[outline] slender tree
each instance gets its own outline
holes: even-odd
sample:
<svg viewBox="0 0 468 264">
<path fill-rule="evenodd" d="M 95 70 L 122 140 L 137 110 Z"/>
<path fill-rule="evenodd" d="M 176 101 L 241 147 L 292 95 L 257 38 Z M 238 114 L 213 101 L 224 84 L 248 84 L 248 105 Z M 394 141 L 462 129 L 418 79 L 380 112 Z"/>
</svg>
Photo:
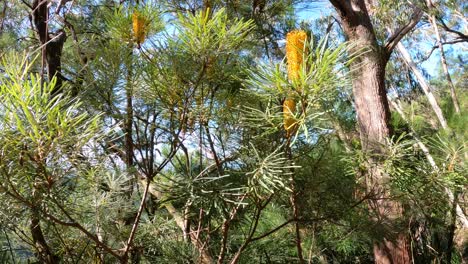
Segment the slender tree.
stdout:
<svg viewBox="0 0 468 264">
<path fill-rule="evenodd" d="M 451 75 L 449 71 L 446 59 L 445 50 L 443 44 L 442 37 L 440 32 L 436 14 L 437 12 L 437 8 L 434 3 L 430 0 L 426 0 L 426 4 L 429 10 L 429 20 L 433 28 L 437 42 L 437 46 L 439 50 L 440 54 L 440 58 L 442 65 L 444 74 L 448 84 L 453 105 L 456 113 L 460 113 L 460 108 L 456 91 L 455 86 L 452 80 Z"/>
</svg>

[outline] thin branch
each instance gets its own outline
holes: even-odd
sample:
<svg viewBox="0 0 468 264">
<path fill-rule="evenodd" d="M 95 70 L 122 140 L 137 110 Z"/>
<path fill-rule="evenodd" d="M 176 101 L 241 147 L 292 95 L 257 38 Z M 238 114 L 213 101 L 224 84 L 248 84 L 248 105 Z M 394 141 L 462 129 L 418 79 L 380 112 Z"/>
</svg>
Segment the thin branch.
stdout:
<svg viewBox="0 0 468 264">
<path fill-rule="evenodd" d="M 218 254 L 218 259 L 217 264 L 222 264 L 224 260 L 226 249 L 227 251 L 227 242 L 228 234 L 230 226 L 230 223 L 234 218 L 236 216 L 239 209 L 242 204 L 243 201 L 247 195 L 247 193 L 245 193 L 240 200 L 237 206 L 233 208 L 228 219 L 225 220 L 222 226 L 222 240 L 221 244 L 222 244 L 219 255 Z"/>
<path fill-rule="evenodd" d="M 285 226 L 297 220 L 293 218 L 288 220 L 282 224 L 271 230 L 259 236 L 255 237 L 250 240 L 252 242 L 259 240 L 268 236 L 278 231 L 284 227 Z"/>
<path fill-rule="evenodd" d="M 31 9 L 33 9 L 33 8 L 29 3 L 24 0 L 21 0 L 23 3 Z"/>
<path fill-rule="evenodd" d="M 214 163 L 208 166 L 195 177 L 196 179 L 209 174 L 213 172 L 218 169 L 217 165 L 218 164 Z M 227 157 L 224 159 L 219 161 L 220 165 L 222 166 L 224 163 L 233 161 L 237 159 L 238 154 L 234 154 L 231 156 Z"/>
<path fill-rule="evenodd" d="M 438 45 L 434 45 L 425 57 L 418 62 L 419 63 L 420 63 L 427 60 L 431 57 L 433 52 L 440 47 Z M 468 41 L 463 39 L 458 38 L 450 41 L 442 42 L 441 45 L 450 45 L 463 42 L 464 42 Z"/>
<path fill-rule="evenodd" d="M 68 222 L 61 220 L 50 214 L 46 212 L 42 211 L 41 213 L 45 215 L 47 219 L 49 219 L 54 222 L 63 226 L 73 227 L 76 228 L 85 234 L 85 235 L 96 243 L 96 245 L 100 247 L 118 259 L 121 259 L 121 256 L 114 250 L 110 248 L 105 244 L 98 239 L 98 237 L 91 233 L 78 223 L 73 221 L 72 222 Z"/>
<path fill-rule="evenodd" d="M 385 47 L 386 52 L 388 58 L 389 57 L 396 46 L 404 36 L 412 30 L 420 20 L 423 14 L 422 10 L 418 7 L 414 5 L 414 11 L 413 15 L 408 23 L 404 26 L 397 30 L 392 34 L 387 42 L 384 47 Z"/>
<path fill-rule="evenodd" d="M 447 26 L 443 20 L 444 19 L 438 19 L 438 20 L 441 24 L 445 31 L 453 33 L 459 36 L 459 39 L 461 39 L 465 42 L 468 42 L 468 35 L 466 35 L 458 31 L 452 29 Z"/>
<path fill-rule="evenodd" d="M 233 258 L 230 262 L 230 264 L 235 264 L 239 262 L 240 256 L 245 249 L 252 241 L 253 236 L 255 233 L 257 229 L 261 214 L 263 210 L 269 203 L 272 199 L 274 195 L 270 195 L 268 199 L 266 200 L 264 204 L 260 204 L 258 207 L 257 205 L 254 216 L 254 220 L 251 224 L 249 230 L 249 234 L 247 238 L 246 238 L 244 242 L 235 254 Z"/>
<path fill-rule="evenodd" d="M 11 255 L 13 261 L 15 262 L 15 257 L 13 251 L 13 250 L 8 234 L 5 229 L 2 228 L 3 231 L 5 235 L 6 240 L 8 245 L 9 251 Z"/>
<path fill-rule="evenodd" d="M 41 213 L 48 219 L 54 222 L 63 226 L 67 226 L 76 228 L 82 232 L 90 239 L 94 241 L 96 245 L 100 247 L 117 258 L 121 260 L 121 256 L 116 252 L 98 239 L 95 235 L 91 233 L 82 226 L 72 218 L 68 212 L 54 199 L 52 200 L 57 206 L 66 216 L 71 222 L 68 222 L 61 220 L 45 211 L 46 210 L 41 210 Z M 36 207 L 32 203 L 17 193 L 15 189 L 13 189 L 14 193 L 9 192 L 11 191 L 4 190 L 6 194 L 7 194 L 23 203 L 26 206 L 31 209 L 33 209 Z"/>
<path fill-rule="evenodd" d="M 55 199 L 51 199 L 54 203 L 65 215 L 69 220 L 71 222 L 66 222 L 57 218 L 43 210 L 40 212 L 42 213 L 49 219 L 59 224 L 66 226 L 74 227 L 78 229 L 83 232 L 86 236 L 92 240 L 100 247 L 117 258 L 121 260 L 121 256 L 116 252 L 101 241 L 100 240 L 97 236 L 91 233 L 87 230 L 80 224 L 72 218 L 72 217 L 62 205 Z"/>
<path fill-rule="evenodd" d="M 209 129 L 208 124 L 206 121 L 203 125 L 204 126 L 207 137 L 208 142 L 212 153 L 214 158 L 215 162 L 218 172 L 219 175 L 222 175 L 223 173 L 222 167 L 219 159 L 217 153 L 216 149 L 214 145 L 214 142 L 211 136 L 211 133 Z"/>
<path fill-rule="evenodd" d="M 147 178 L 147 182 L 140 204 L 137 214 L 135 218 L 133 226 L 128 239 L 127 244 L 123 253 L 123 258 L 126 259 L 128 258 L 128 252 L 131 247 L 131 245 L 135 236 L 139 223 L 143 210 L 145 206 L 145 201 L 147 197 L 149 189 L 150 183 L 150 178 Z"/>
<path fill-rule="evenodd" d="M 299 211 L 297 201 L 297 196 L 298 192 L 296 187 L 295 170 L 294 168 L 290 168 L 290 174 L 291 172 L 290 181 L 290 189 L 291 187 L 290 202 L 293 210 L 293 218 L 296 219 L 299 217 Z M 299 261 L 300 264 L 304 263 L 304 260 L 302 252 L 302 245 L 299 222 L 295 222 L 295 239 Z M 294 164 L 293 158 L 292 151 L 290 143 L 291 138 L 288 137 L 286 145 L 286 151 L 287 159 L 289 160 L 290 164 Z"/>
</svg>

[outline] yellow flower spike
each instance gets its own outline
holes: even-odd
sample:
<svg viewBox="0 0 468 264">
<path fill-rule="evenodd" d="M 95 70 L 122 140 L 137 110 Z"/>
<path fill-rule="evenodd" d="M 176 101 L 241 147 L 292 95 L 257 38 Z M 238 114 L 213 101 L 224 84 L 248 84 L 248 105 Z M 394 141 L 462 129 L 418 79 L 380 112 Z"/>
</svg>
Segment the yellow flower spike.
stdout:
<svg viewBox="0 0 468 264">
<path fill-rule="evenodd" d="M 148 22 L 146 18 L 140 13 L 137 11 L 135 11 L 132 16 L 133 27 L 134 39 L 138 45 L 139 46 L 141 45 L 140 44 L 144 42 L 146 35 L 147 28 Z"/>
<path fill-rule="evenodd" d="M 294 119 L 294 114 L 296 110 L 296 104 L 295 100 L 291 98 L 287 98 L 283 103 L 283 109 L 284 127 L 286 131 L 286 135 L 288 138 L 293 134 L 294 134 L 297 128 L 297 124 L 295 118 Z"/>
<path fill-rule="evenodd" d="M 303 55 L 304 49 L 307 39 L 307 35 L 305 31 L 299 30 L 293 30 L 287 34 L 286 39 L 286 54 L 287 62 L 288 78 L 292 81 L 296 81 L 299 77 L 299 73 L 301 66 L 303 62 Z"/>
</svg>

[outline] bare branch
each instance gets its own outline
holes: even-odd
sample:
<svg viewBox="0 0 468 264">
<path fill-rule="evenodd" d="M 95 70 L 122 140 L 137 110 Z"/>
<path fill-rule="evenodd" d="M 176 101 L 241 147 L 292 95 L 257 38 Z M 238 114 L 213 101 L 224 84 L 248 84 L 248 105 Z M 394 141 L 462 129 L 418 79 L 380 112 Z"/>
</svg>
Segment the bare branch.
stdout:
<svg viewBox="0 0 468 264">
<path fill-rule="evenodd" d="M 418 62 L 419 63 L 420 63 L 427 60 L 431 57 L 434 50 L 438 49 L 439 47 L 438 45 L 434 45 L 425 57 Z M 468 40 L 460 39 L 454 39 L 454 40 L 443 42 L 442 41 L 441 45 L 450 45 L 463 42 L 465 42 Z"/>
<path fill-rule="evenodd" d="M 258 240 L 259 240 L 268 236 L 278 231 L 284 227 L 292 222 L 296 221 L 296 219 L 290 219 L 288 220 L 282 224 L 263 234 L 253 238 L 250 241 L 252 242 Z"/>
<path fill-rule="evenodd" d="M 126 245 L 124 250 L 123 255 L 124 260 L 127 260 L 128 256 L 128 253 L 136 233 L 140 220 L 143 210 L 145 206 L 146 202 L 145 202 L 148 195 L 149 188 L 150 184 L 150 178 L 146 178 L 147 182 L 145 188 L 140 204 L 138 211 L 136 216 Z"/>
<path fill-rule="evenodd" d="M 225 254 L 227 250 L 227 244 L 228 234 L 230 226 L 230 222 L 233 220 L 237 213 L 243 201 L 247 195 L 247 193 L 245 193 L 240 200 L 237 206 L 233 208 L 228 219 L 225 220 L 222 226 L 222 237 L 220 253 L 219 252 L 217 264 L 222 264 L 224 260 Z"/>
<path fill-rule="evenodd" d="M 24 0 L 21 0 L 23 3 L 31 9 L 33 9 L 33 8 L 29 3 Z"/>
<path fill-rule="evenodd" d="M 438 19 L 438 20 L 444 29 L 445 31 L 453 33 L 459 36 L 459 39 L 464 40 L 462 41 L 468 42 L 468 35 L 466 35 L 458 31 L 452 29 L 447 26 L 443 20 L 444 19 Z"/>
<path fill-rule="evenodd" d="M 393 50 L 402 38 L 413 29 L 420 20 L 423 14 L 422 10 L 418 7 L 414 5 L 414 11 L 415 11 L 412 17 L 408 23 L 404 26 L 394 32 L 390 37 L 385 45 L 385 49 L 388 57 L 390 56 Z"/>
</svg>

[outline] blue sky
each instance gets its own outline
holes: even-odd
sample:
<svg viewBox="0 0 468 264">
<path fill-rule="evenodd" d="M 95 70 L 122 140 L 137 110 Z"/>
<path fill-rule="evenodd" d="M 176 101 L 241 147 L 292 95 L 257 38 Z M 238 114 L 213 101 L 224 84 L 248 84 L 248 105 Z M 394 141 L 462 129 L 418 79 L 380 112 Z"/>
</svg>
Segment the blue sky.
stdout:
<svg viewBox="0 0 468 264">
<path fill-rule="evenodd" d="M 321 17 L 321 16 L 325 16 L 329 14 L 334 11 L 331 5 L 328 1 L 318 1 L 307 4 L 307 6 L 303 5 L 298 6 L 297 10 L 299 10 L 298 15 L 301 20 L 310 21 L 314 20 Z"/>
<path fill-rule="evenodd" d="M 304 21 L 312 21 L 323 16 L 329 15 L 331 13 L 335 12 L 333 6 L 327 1 L 321 0 L 323 1 L 317 1 L 310 3 L 306 5 L 301 5 L 297 7 L 297 13 L 300 19 Z M 430 58 L 419 65 L 422 68 L 433 77 L 437 75 L 439 64 L 440 57 L 438 50 L 435 50 Z M 460 50 L 457 46 L 453 46 L 455 51 Z M 431 46 L 428 42 L 427 46 L 427 50 L 431 49 L 430 48 Z M 412 54 L 414 59 L 416 54 Z"/>
</svg>

